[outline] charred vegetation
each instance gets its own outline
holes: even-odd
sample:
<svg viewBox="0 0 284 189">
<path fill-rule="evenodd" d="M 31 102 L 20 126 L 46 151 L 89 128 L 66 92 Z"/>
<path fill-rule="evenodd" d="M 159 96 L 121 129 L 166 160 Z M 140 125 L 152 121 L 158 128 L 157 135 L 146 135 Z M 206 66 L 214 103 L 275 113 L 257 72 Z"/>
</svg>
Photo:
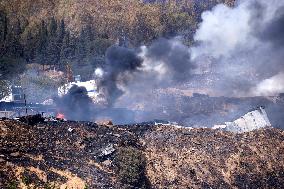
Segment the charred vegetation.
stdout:
<svg viewBox="0 0 284 189">
<path fill-rule="evenodd" d="M 6 188 L 11 184 L 19 187 L 25 184 L 42 188 L 48 185 L 63 186 L 84 188 L 86 185 L 90 188 L 162 188 L 166 187 L 181 188 L 191 187 L 196 188 L 204 188 L 208 187 L 219 188 L 244 188 L 257 186 L 259 188 L 282 188 L 284 180 L 283 173 L 284 148 L 283 144 L 284 136 L 282 131 L 274 128 L 262 129 L 247 133 L 237 134 L 219 130 L 179 128 L 172 126 L 136 125 L 100 125 L 90 122 L 65 121 L 61 122 L 46 122 L 30 125 L 11 120 L 0 120 L 1 137 L 0 141 L 1 187 Z"/>
</svg>

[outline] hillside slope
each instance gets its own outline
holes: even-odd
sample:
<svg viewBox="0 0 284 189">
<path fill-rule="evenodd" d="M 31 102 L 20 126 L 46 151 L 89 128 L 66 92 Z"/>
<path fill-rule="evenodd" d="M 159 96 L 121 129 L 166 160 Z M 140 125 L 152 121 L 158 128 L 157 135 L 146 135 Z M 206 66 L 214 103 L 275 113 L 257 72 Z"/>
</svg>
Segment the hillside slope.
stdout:
<svg viewBox="0 0 284 189">
<path fill-rule="evenodd" d="M 36 186 L 40 188 L 47 188 L 53 185 L 57 188 L 85 188 L 204 188 L 281 188 L 284 184 L 284 132 L 276 129 L 265 129 L 243 134 L 233 134 L 228 132 L 205 129 L 194 129 L 178 128 L 169 126 L 133 125 L 123 126 L 101 125 L 85 122 L 68 122 L 56 123 L 46 122 L 32 126 L 17 121 L 5 120 L 0 122 L 0 188 L 27 188 L 27 186 Z"/>
</svg>

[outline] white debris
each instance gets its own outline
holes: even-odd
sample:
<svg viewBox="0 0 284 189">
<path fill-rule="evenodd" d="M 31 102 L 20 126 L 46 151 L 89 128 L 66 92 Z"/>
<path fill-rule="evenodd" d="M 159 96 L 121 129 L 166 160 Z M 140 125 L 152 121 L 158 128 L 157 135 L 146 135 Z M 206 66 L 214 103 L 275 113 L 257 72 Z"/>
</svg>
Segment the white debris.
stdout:
<svg viewBox="0 0 284 189">
<path fill-rule="evenodd" d="M 52 99 L 48 99 L 44 101 L 41 103 L 44 105 L 53 105 L 54 104 L 54 100 Z"/>
<path fill-rule="evenodd" d="M 154 123 L 155 126 L 174 126 L 178 127 L 179 126 L 177 122 L 166 121 L 160 120 L 156 120 Z"/>
<path fill-rule="evenodd" d="M 226 127 L 226 125 L 215 125 L 211 128 L 214 129 L 225 129 Z"/>
<path fill-rule="evenodd" d="M 226 122 L 225 125 L 216 125 L 212 128 L 218 128 L 237 133 L 249 132 L 254 130 L 266 127 L 270 127 L 272 126 L 263 107 L 261 107 L 253 111 L 249 112 L 243 116 L 236 120 L 232 122 Z"/>
<path fill-rule="evenodd" d="M 68 131 L 71 132 L 75 129 L 72 128 L 68 128 Z"/>
<path fill-rule="evenodd" d="M 114 146 L 111 144 L 108 145 L 104 148 L 101 150 L 101 156 L 106 156 L 112 154 L 115 150 Z"/>
<path fill-rule="evenodd" d="M 190 131 L 195 128 L 191 127 L 187 127 L 178 125 L 174 125 L 175 128 L 180 129 L 184 129 L 188 131 Z"/>
<path fill-rule="evenodd" d="M 156 126 L 170 126 L 170 123 L 168 121 L 164 121 L 160 120 L 159 121 L 155 121 L 154 124 Z"/>
</svg>

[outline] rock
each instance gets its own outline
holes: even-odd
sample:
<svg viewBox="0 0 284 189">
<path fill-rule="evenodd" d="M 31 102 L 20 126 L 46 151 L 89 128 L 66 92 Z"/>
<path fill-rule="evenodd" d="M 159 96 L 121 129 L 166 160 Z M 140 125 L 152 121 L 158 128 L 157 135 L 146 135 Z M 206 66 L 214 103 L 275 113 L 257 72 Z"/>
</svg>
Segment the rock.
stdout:
<svg viewBox="0 0 284 189">
<path fill-rule="evenodd" d="M 68 128 L 68 132 L 72 132 L 74 129 L 75 128 Z"/>
<path fill-rule="evenodd" d="M 113 144 L 109 144 L 109 145 L 102 149 L 101 151 L 102 151 L 101 155 L 104 156 L 106 156 L 112 154 L 114 151 L 115 153 L 115 147 L 114 149 Z"/>
<path fill-rule="evenodd" d="M 106 160 L 101 163 L 104 164 L 106 166 L 110 166 L 112 163 L 112 161 L 110 160 Z"/>
<path fill-rule="evenodd" d="M 19 157 L 20 155 L 20 153 L 18 152 L 14 152 L 10 154 L 11 156 L 15 157 Z"/>
<path fill-rule="evenodd" d="M 97 123 L 95 124 L 102 125 L 113 125 L 112 121 L 110 120 L 100 120 L 95 122 Z"/>
<path fill-rule="evenodd" d="M 121 137 L 121 135 L 119 134 L 113 134 L 113 136 L 117 137 Z"/>
</svg>

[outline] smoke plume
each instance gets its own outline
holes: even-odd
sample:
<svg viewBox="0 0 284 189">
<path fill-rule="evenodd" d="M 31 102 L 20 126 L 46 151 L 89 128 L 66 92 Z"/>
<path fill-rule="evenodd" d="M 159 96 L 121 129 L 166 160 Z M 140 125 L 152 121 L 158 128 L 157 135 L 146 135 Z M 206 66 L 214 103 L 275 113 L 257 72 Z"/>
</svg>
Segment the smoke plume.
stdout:
<svg viewBox="0 0 284 189">
<path fill-rule="evenodd" d="M 283 60 L 284 56 L 283 46 L 284 42 L 284 1 L 279 2 L 275 0 L 270 1 L 258 0 L 249 0 L 247 1 L 239 1 L 237 5 L 232 8 L 222 4 L 218 5 L 211 11 L 204 12 L 202 15 L 202 22 L 194 37 L 195 41 L 199 43 L 191 49 L 193 60 L 199 57 L 211 57 L 214 73 L 221 75 L 221 78 L 217 85 L 216 89 L 221 91 L 222 95 L 243 96 L 251 96 L 255 95 L 254 88 L 261 89 L 264 91 L 258 91 L 259 94 L 268 95 L 284 91 L 274 90 L 276 87 L 269 87 L 265 81 L 270 78 L 274 79 L 274 84 L 283 83 L 283 77 L 275 77 L 283 72 L 284 66 Z"/>
<path fill-rule="evenodd" d="M 116 100 L 119 97 L 123 94 L 123 90 L 119 86 L 124 86 L 128 83 L 129 79 L 134 73 L 138 71 L 138 69 L 142 64 L 142 60 L 138 57 L 137 53 L 133 50 L 118 46 L 113 46 L 108 49 L 106 53 L 106 62 L 107 66 L 106 66 L 104 74 L 100 74 L 101 78 L 98 84 L 98 88 L 105 96 L 107 100 L 109 106 L 111 106 Z M 98 74 L 103 71 L 97 70 Z"/>
<path fill-rule="evenodd" d="M 85 87 L 79 87 L 75 85 L 71 87 L 67 93 L 67 94 L 60 98 L 54 100 L 60 113 L 63 113 L 66 118 L 66 119 L 70 120 L 83 121 L 89 121 L 91 118 L 91 114 L 93 105 L 92 101 L 88 95 L 87 96 L 87 91 Z"/>
<path fill-rule="evenodd" d="M 125 100 L 129 102 L 132 97 L 136 96 L 136 94 L 143 93 L 144 95 L 154 89 L 164 87 L 183 82 L 191 77 L 191 72 L 195 69 L 196 65 L 190 61 L 191 57 L 188 47 L 182 44 L 181 40 L 177 38 L 169 40 L 161 38 L 148 47 L 143 46 L 135 50 L 132 50 L 124 47 L 114 46 L 109 48 L 106 53 L 106 61 L 107 65 L 102 74 L 102 78 L 99 83 L 99 91 L 105 95 L 109 105 L 113 105 L 116 100 L 124 94 L 130 94 L 128 95 L 124 95 L 127 99 Z M 135 99 L 138 104 L 140 99 Z"/>
<path fill-rule="evenodd" d="M 284 67 L 283 59 L 284 55 L 283 47 L 284 43 L 284 2 L 280 2 L 275 0 L 268 2 L 264 0 L 250 0 L 246 1 L 239 1 L 235 7 L 229 7 L 223 4 L 219 4 L 210 11 L 207 11 L 202 14 L 202 21 L 194 36 L 194 46 L 190 47 L 184 46 L 179 38 L 169 39 L 160 39 L 156 41 L 148 47 L 144 46 L 137 51 L 121 47 L 111 47 L 106 54 L 107 63 L 106 74 L 99 85 L 106 88 L 106 95 L 110 104 L 116 103 L 116 99 L 124 94 L 135 91 L 139 92 L 139 88 L 147 90 L 189 82 L 194 72 L 195 68 L 202 67 L 205 59 L 209 58 L 211 65 L 211 74 L 216 75 L 217 79 L 213 80 L 214 85 L 212 87 L 213 93 L 224 96 L 243 96 L 266 95 L 275 95 L 280 92 L 284 92 L 282 88 L 275 86 L 279 83 L 283 83 L 283 77 L 281 77 Z M 274 80 L 268 84 L 274 84 L 274 87 L 268 86 L 267 80 Z"/>
<path fill-rule="evenodd" d="M 229 7 L 223 4 L 216 5 L 212 10 L 206 11 L 202 14 L 202 20 L 194 36 L 193 46 L 189 47 L 183 44 L 182 39 L 178 37 L 171 39 L 158 39 L 149 46 L 145 46 L 135 49 L 129 49 L 124 47 L 114 46 L 108 49 L 106 53 L 106 61 L 107 65 L 103 70 L 98 70 L 95 74 L 100 76 L 99 89 L 100 93 L 104 94 L 110 107 L 116 106 L 121 107 L 130 107 L 135 104 L 134 109 L 144 109 L 151 110 L 158 106 L 165 112 L 168 107 L 175 106 L 182 106 L 183 101 L 178 104 L 162 97 L 161 92 L 158 98 L 155 92 L 160 89 L 173 88 L 178 88 L 182 86 L 192 86 L 192 92 L 196 92 L 197 87 L 204 91 L 217 96 L 228 96 L 241 97 L 276 95 L 284 92 L 283 84 L 284 80 L 284 1 L 273 0 L 269 1 L 263 0 L 239 0 L 234 7 Z M 209 64 L 209 73 L 201 70 Z"/>
<path fill-rule="evenodd" d="M 145 69 L 150 68 L 154 71 L 156 67 L 157 74 L 165 80 L 170 79 L 174 81 L 184 81 L 191 77 L 191 72 L 195 69 L 196 65 L 190 61 L 191 57 L 188 47 L 182 44 L 181 40 L 178 38 L 169 40 L 161 38 L 148 47 L 149 48 L 144 47 L 145 53 L 140 55 L 143 57 Z"/>
<path fill-rule="evenodd" d="M 284 89 L 284 73 L 282 72 L 270 78 L 264 80 L 259 83 L 256 87 L 252 88 L 252 89 L 251 93 L 256 95 L 257 96 L 268 96 L 266 95 L 274 96 L 272 95 L 283 93 Z"/>
</svg>

